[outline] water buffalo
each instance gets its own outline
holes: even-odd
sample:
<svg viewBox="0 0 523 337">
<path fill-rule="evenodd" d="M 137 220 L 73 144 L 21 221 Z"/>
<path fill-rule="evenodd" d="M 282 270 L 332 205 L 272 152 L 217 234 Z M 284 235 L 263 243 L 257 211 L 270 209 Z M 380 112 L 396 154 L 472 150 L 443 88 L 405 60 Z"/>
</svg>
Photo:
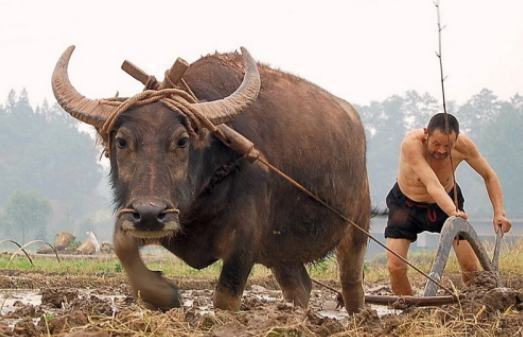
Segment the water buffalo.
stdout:
<svg viewBox="0 0 523 337">
<path fill-rule="evenodd" d="M 95 127 L 101 137 L 111 164 L 111 177 L 117 213 L 113 246 L 126 272 L 135 295 L 148 307 L 164 310 L 181 305 L 179 293 L 160 273 L 149 270 L 140 258 L 139 247 L 150 244 L 160 244 L 194 268 L 201 269 L 221 260 L 223 265 L 213 296 L 214 307 L 239 311 L 246 282 L 253 265 L 258 263 L 270 268 L 281 288 L 285 299 L 297 305 L 308 306 L 312 283 L 304 264 L 317 262 L 332 252 L 336 252 L 344 302 L 349 314 L 358 311 L 364 305 L 363 268 L 367 237 L 360 231 L 258 161 L 250 162 L 245 155 L 233 150 L 222 141 L 215 126 L 224 124 L 254 142 L 262 158 L 326 201 L 363 229 L 368 230 L 371 209 L 366 165 L 366 142 L 361 120 L 352 106 L 308 81 L 255 62 L 248 52 L 208 55 L 191 64 L 183 76 L 183 90 L 166 85 L 168 77 L 159 86 L 151 87 L 134 97 L 92 100 L 84 97 L 71 85 L 67 70 L 73 47 L 69 47 L 58 61 L 52 77 L 53 90 L 59 104 L 74 117 Z"/>
</svg>

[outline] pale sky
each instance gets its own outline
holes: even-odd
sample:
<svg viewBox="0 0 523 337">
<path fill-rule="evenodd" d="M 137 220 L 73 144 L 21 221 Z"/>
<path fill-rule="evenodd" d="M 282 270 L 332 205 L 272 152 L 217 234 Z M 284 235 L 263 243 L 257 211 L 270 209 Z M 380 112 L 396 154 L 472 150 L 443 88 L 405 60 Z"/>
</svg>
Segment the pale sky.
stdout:
<svg viewBox="0 0 523 337">
<path fill-rule="evenodd" d="M 238 50 L 240 46 L 246 47 L 256 60 L 304 78 L 353 103 L 366 104 L 373 100 L 380 101 L 394 94 L 402 95 L 408 90 L 427 92 L 440 100 L 441 94 L 438 57 L 437 11 L 433 0 L 340 0 L 336 1 L 270 0 L 255 2 L 243 0 L 140 1 L 130 0 L 100 0 L 82 1 L 60 0 L 0 0 L 0 104 L 4 104 L 11 88 L 19 94 L 26 87 L 32 105 L 41 104 L 45 98 L 50 103 L 54 102 L 50 82 L 52 71 L 60 55 L 69 45 L 77 45 L 70 64 L 70 79 L 79 91 L 90 98 L 112 97 L 118 90 L 123 97 L 135 95 L 143 87 L 119 68 L 126 58 L 162 81 L 165 71 L 179 57 L 191 62 L 208 53 Z M 516 93 L 523 94 L 523 0 L 441 0 L 441 20 L 446 29 L 442 32 L 446 98 L 461 104 L 485 88 L 491 89 L 500 99 L 507 100 Z"/>
</svg>

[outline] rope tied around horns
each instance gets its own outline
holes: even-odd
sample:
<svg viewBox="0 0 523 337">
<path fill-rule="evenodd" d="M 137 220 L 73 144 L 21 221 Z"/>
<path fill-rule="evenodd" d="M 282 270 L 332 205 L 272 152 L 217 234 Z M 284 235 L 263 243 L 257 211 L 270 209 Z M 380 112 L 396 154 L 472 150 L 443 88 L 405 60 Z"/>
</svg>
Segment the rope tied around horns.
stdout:
<svg viewBox="0 0 523 337">
<path fill-rule="evenodd" d="M 101 135 L 110 133 L 113 129 L 117 119 L 122 113 L 135 106 L 140 106 L 158 101 L 162 103 L 173 111 L 179 111 L 190 121 L 189 130 L 192 135 L 194 135 L 203 128 L 205 128 L 211 131 L 216 131 L 217 127 L 203 114 L 193 105 L 198 102 L 193 93 L 189 93 L 183 90 L 174 88 L 155 90 L 147 89 L 134 96 L 129 98 L 122 102 L 117 98 L 103 99 L 101 103 L 117 107 L 107 119 L 100 130 Z"/>
</svg>

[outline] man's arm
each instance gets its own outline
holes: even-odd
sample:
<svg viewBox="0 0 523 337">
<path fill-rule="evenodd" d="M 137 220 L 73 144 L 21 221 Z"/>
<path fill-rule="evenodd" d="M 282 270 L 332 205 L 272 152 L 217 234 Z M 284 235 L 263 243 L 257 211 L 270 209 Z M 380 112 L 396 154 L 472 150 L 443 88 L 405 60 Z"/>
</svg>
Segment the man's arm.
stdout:
<svg viewBox="0 0 523 337">
<path fill-rule="evenodd" d="M 402 144 L 401 151 L 408 164 L 420 179 L 430 195 L 442 210 L 449 216 L 458 216 L 467 218 L 466 214 L 457 210 L 456 206 L 440 182 L 436 174 L 427 162 L 423 154 L 425 150 L 423 147 L 422 143 L 414 139 L 406 139 Z"/>
<path fill-rule="evenodd" d="M 481 154 L 472 140 L 464 135 L 460 135 L 462 141 L 466 150 L 466 155 L 465 159 L 467 162 L 484 180 L 486 187 L 493 209 L 494 215 L 493 222 L 496 232 L 498 231 L 498 227 L 502 226 L 502 233 L 505 233 L 509 231 L 511 227 L 511 222 L 506 217 L 504 206 L 502 187 L 497 175 L 487 161 Z"/>
</svg>

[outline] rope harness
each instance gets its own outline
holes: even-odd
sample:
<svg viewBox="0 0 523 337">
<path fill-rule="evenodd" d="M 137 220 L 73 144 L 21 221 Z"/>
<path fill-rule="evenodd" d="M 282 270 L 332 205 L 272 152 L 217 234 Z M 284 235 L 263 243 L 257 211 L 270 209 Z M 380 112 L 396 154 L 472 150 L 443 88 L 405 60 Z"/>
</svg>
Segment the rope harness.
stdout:
<svg viewBox="0 0 523 337">
<path fill-rule="evenodd" d="M 191 105 L 198 101 L 192 94 L 182 90 L 174 88 L 168 88 L 170 89 L 154 90 L 148 89 L 134 96 L 127 99 L 123 102 L 118 101 L 117 98 L 104 100 L 101 102 L 118 107 L 107 119 L 101 128 L 100 133 L 107 134 L 111 132 L 118 117 L 124 112 L 131 108 L 159 101 L 173 111 L 180 111 L 190 122 L 191 129 L 188 131 L 194 135 L 199 130 L 206 128 L 211 131 L 216 131 L 216 126 L 210 120 Z"/>
</svg>

